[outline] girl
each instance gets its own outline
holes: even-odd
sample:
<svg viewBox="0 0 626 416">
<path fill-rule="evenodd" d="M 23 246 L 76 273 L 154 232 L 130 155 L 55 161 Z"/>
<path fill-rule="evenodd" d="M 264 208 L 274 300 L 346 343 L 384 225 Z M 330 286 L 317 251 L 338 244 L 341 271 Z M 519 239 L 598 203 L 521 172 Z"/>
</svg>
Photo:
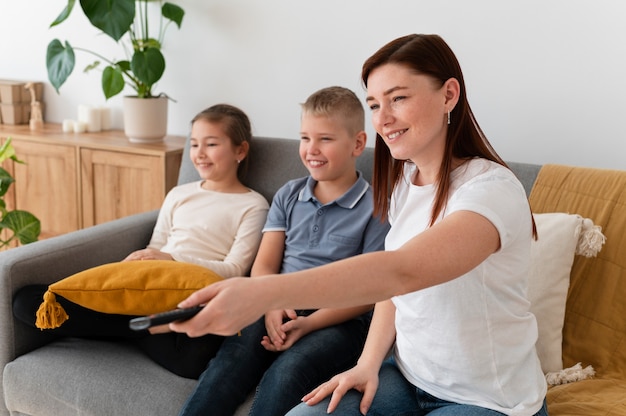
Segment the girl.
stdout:
<svg viewBox="0 0 626 416">
<path fill-rule="evenodd" d="M 162 206 L 148 247 L 129 254 L 123 261 L 160 259 L 192 263 L 204 266 L 226 278 L 248 274 L 256 254 L 269 205 L 262 195 L 245 187 L 239 179 L 238 172 L 245 168 L 252 135 L 249 119 L 240 109 L 226 104 L 219 104 L 203 110 L 191 121 L 190 157 L 202 180 L 174 187 L 167 195 Z M 194 339 L 170 332 L 166 326 L 139 332 L 131 331 L 128 326 L 129 316 L 99 313 L 56 297 L 71 318 L 60 327 L 51 331 L 57 335 L 106 338 L 115 337 L 134 339 L 147 355 L 166 368 L 182 377 L 197 378 L 221 343 L 222 337 L 210 336 Z M 30 326 L 35 326 L 35 315 L 47 286 L 36 285 L 23 288 L 15 295 L 13 309 L 16 317 Z"/>
</svg>

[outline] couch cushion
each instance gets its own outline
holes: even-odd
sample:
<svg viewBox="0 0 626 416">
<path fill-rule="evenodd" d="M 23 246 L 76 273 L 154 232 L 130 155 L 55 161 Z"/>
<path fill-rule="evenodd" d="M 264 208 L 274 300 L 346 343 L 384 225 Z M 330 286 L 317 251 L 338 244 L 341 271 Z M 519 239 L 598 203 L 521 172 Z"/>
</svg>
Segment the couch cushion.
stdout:
<svg viewBox="0 0 626 416">
<path fill-rule="evenodd" d="M 614 416 L 622 416 L 626 415 L 626 381 L 612 378 L 600 378 L 596 379 L 590 379 L 562 385 L 551 387 L 548 394 L 549 412 L 550 416 L 589 416 L 593 415 Z"/>
<path fill-rule="evenodd" d="M 30 415 L 135 415 L 139 416 L 176 415 L 195 386 L 196 381 L 179 377 L 162 368 L 133 346 L 123 343 L 68 338 L 60 340 L 18 358 L 5 367 L 3 378 L 6 404 L 10 411 Z"/>
<path fill-rule="evenodd" d="M 52 415 L 75 416 L 130 415 L 137 416 L 177 415 L 198 381 L 180 377 L 166 370 L 151 360 L 137 348 L 129 343 L 70 338 L 64 338 L 13 360 L 5 367 L 3 377 L 6 406 L 12 415 Z M 252 393 L 244 404 L 240 406 L 234 416 L 247 416 L 254 397 Z"/>
</svg>

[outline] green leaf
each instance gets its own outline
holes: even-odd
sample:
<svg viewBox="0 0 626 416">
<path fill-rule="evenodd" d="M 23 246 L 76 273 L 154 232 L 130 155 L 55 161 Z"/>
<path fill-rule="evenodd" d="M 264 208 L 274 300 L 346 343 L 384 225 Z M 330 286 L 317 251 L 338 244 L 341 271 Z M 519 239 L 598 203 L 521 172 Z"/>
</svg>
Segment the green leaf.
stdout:
<svg viewBox="0 0 626 416">
<path fill-rule="evenodd" d="M 165 60 L 160 50 L 153 48 L 148 48 L 143 51 L 136 51 L 133 55 L 131 62 L 131 69 L 137 78 L 148 86 L 151 86 L 161 78 L 165 69 Z"/>
<path fill-rule="evenodd" d="M 165 3 L 162 7 L 162 16 L 176 23 L 176 24 L 180 30 L 180 26 L 181 28 L 182 21 L 184 14 L 184 10 L 180 7 L 171 3 Z"/>
<path fill-rule="evenodd" d="M 135 0 L 79 0 L 84 13 L 92 24 L 117 41 L 129 30 L 135 17 Z"/>
<path fill-rule="evenodd" d="M 122 72 L 119 69 L 112 66 L 107 66 L 104 70 L 102 74 L 102 88 L 104 92 L 106 100 L 118 94 L 123 90 L 124 86 L 124 81 Z"/>
<path fill-rule="evenodd" d="M 73 70 L 75 65 L 75 58 L 74 51 L 69 42 L 65 41 L 65 48 L 58 39 L 55 39 L 48 44 L 46 60 L 49 80 L 58 93 L 60 88 L 65 82 Z"/>
<path fill-rule="evenodd" d="M 68 0 L 68 4 L 67 5 L 61 13 L 50 26 L 51 27 L 55 26 L 61 23 L 67 19 L 72 11 L 75 4 L 75 0 Z"/>
<path fill-rule="evenodd" d="M 5 160 L 11 158 L 15 163 L 26 164 L 23 161 L 18 159 L 15 152 L 14 148 L 11 143 L 12 139 L 9 135 L 4 143 L 0 147 L 0 163 L 4 162 Z"/>
<path fill-rule="evenodd" d="M 39 235 L 41 231 L 41 225 L 39 220 L 32 214 L 26 211 L 19 210 L 15 210 L 7 213 L 0 222 L 0 228 L 5 228 L 11 230 L 19 240 L 21 244 L 28 244 L 37 241 Z"/>
<path fill-rule="evenodd" d="M 8 137 L 6 141 L 0 145 L 0 163 L 5 162 L 3 161 L 9 158 L 10 158 L 15 155 L 15 152 L 13 147 L 11 144 L 12 138 Z"/>
<path fill-rule="evenodd" d="M 16 182 L 15 181 L 9 173 L 4 169 L 0 167 L 0 197 L 4 196 L 8 190 L 12 183 Z"/>
<path fill-rule="evenodd" d="M 120 69 L 122 71 L 130 71 L 131 68 L 130 63 L 129 61 L 125 60 L 124 61 L 120 61 L 116 62 L 116 64 Z"/>
<path fill-rule="evenodd" d="M 95 69 L 99 66 L 101 62 L 98 60 L 95 61 L 87 66 L 85 68 L 83 71 L 84 73 L 88 73 L 90 71 Z"/>
</svg>

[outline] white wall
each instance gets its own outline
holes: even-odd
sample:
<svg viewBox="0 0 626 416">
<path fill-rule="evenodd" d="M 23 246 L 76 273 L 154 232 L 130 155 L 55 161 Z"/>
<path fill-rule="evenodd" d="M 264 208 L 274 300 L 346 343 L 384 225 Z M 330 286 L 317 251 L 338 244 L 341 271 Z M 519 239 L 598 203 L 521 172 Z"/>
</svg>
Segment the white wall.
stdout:
<svg viewBox="0 0 626 416">
<path fill-rule="evenodd" d="M 256 135 L 298 138 L 300 104 L 314 90 L 331 85 L 345 85 L 365 97 L 359 78 L 362 62 L 386 42 L 409 33 L 438 33 L 453 47 L 465 73 L 470 102 L 478 119 L 496 149 L 505 159 L 541 163 L 551 162 L 585 166 L 626 169 L 626 23 L 626 1 L 617 0 L 309 0 L 173 0 L 187 11 L 181 31 L 171 27 L 164 44 L 168 68 L 157 88 L 178 100 L 170 105 L 169 133 L 187 134 L 190 119 L 201 109 L 218 102 L 229 102 L 242 108 L 251 117 Z M 108 57 L 122 58 L 119 48 L 88 25 L 78 8 L 67 22 L 55 28 L 47 28 L 63 8 L 67 0 L 0 0 L 0 78 L 47 81 L 45 54 L 47 43 L 56 36 L 77 46 L 97 47 Z M 45 90 L 45 120 L 56 122 L 75 117 L 78 104 L 105 104 L 99 85 L 99 73 L 83 74 L 81 70 L 92 58 L 81 54 L 75 72 L 57 95 L 48 83 Z M 118 96 L 106 103 L 113 108 L 113 125 L 122 128 L 121 100 Z M 374 137 L 372 128 L 367 125 L 371 145 Z"/>
</svg>

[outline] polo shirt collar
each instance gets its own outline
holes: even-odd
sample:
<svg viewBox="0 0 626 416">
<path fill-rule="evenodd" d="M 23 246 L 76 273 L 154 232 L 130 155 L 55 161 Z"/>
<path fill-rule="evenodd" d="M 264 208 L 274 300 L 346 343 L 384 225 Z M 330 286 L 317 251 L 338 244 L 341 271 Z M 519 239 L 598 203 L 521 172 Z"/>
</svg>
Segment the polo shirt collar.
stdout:
<svg viewBox="0 0 626 416">
<path fill-rule="evenodd" d="M 339 198 L 332 202 L 344 208 L 350 209 L 354 207 L 366 193 L 369 187 L 369 183 L 363 178 L 361 172 L 357 171 L 358 178 L 351 188 Z M 302 190 L 300 192 L 298 199 L 300 201 L 317 201 L 314 195 L 313 191 L 317 181 L 308 175 L 306 183 Z"/>
</svg>

